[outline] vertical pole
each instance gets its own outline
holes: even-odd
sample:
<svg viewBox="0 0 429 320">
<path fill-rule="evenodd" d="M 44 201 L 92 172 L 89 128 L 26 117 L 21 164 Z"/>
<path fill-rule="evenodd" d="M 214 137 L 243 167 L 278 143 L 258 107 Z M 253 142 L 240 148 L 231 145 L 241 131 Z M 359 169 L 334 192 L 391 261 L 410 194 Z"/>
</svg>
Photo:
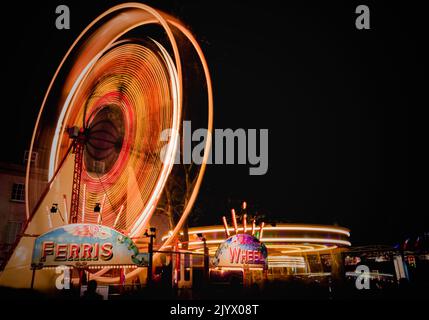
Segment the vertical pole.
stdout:
<svg viewBox="0 0 429 320">
<path fill-rule="evenodd" d="M 307 273 L 311 273 L 311 269 L 310 262 L 308 259 L 307 253 L 304 253 L 305 258 L 307 265 Z"/>
<path fill-rule="evenodd" d="M 53 227 L 51 215 L 50 209 L 47 207 L 46 207 L 48 222 L 49 229 L 52 229 Z"/>
<path fill-rule="evenodd" d="M 206 242 L 206 238 L 204 236 L 203 240 L 204 244 L 204 279 L 205 285 L 207 285 L 209 281 L 209 252 L 208 247 Z"/>
<path fill-rule="evenodd" d="M 70 213 L 70 223 L 78 223 L 77 222 L 79 207 L 79 200 L 81 177 L 82 171 L 83 161 L 84 141 L 74 140 L 73 145 L 73 152 L 75 155 L 73 178 L 72 191 Z M 67 220 L 66 223 L 69 223 Z"/>
<path fill-rule="evenodd" d="M 35 277 L 36 269 L 34 266 L 32 269 L 32 275 L 31 284 L 30 288 L 33 290 L 34 289 L 34 285 Z"/>
<path fill-rule="evenodd" d="M 171 284 L 173 289 L 175 288 L 176 270 L 176 259 L 175 261 L 176 256 L 173 252 L 177 251 L 177 239 L 176 239 L 172 248 L 173 248 L 173 250 L 171 254 L 171 258 L 172 272 L 172 282 Z"/>
<path fill-rule="evenodd" d="M 154 236 L 155 235 L 151 234 L 149 235 L 150 239 L 148 250 L 149 256 L 148 267 L 147 280 L 147 284 L 149 288 L 152 284 L 153 276 L 152 278 L 153 254 L 153 240 Z"/>
<path fill-rule="evenodd" d="M 79 268 L 78 271 L 79 278 L 79 282 L 78 287 L 79 285 L 79 292 L 80 290 L 80 289 L 83 283 L 83 270 Z"/>
</svg>

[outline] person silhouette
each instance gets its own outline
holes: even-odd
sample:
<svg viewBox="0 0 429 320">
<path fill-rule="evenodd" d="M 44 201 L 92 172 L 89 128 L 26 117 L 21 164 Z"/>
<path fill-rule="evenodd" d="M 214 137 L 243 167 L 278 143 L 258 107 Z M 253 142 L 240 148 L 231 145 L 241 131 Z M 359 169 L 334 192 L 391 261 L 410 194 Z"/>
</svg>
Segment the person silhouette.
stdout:
<svg viewBox="0 0 429 320">
<path fill-rule="evenodd" d="M 97 286 L 97 282 L 94 280 L 90 280 L 88 283 L 87 288 L 82 297 L 85 300 L 103 300 L 103 296 L 99 294 L 96 292 Z"/>
</svg>

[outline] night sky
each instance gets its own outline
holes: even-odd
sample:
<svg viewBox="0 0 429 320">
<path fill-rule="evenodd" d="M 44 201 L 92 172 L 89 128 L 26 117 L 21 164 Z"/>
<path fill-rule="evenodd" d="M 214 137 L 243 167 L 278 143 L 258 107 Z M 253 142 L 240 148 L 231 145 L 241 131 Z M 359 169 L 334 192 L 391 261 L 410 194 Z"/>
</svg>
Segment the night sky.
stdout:
<svg viewBox="0 0 429 320">
<path fill-rule="evenodd" d="M 423 222 L 423 213 L 411 204 L 409 193 L 409 131 L 411 99 L 409 84 L 416 71 L 417 40 L 406 21 L 411 20 L 410 8 L 398 7 L 387 2 L 367 3 L 371 11 L 371 30 L 356 30 L 355 23 L 357 2 L 344 1 L 279 5 L 280 1 L 145 1 L 150 5 L 173 14 L 187 24 L 197 37 L 206 55 L 212 76 L 215 106 L 215 128 L 269 128 L 269 170 L 265 176 L 249 176 L 247 165 L 209 165 L 197 205 L 206 213 L 199 223 L 221 223 L 221 216 L 228 213 L 228 209 L 243 199 L 271 219 L 300 223 L 338 224 L 352 229 L 352 244 L 393 244 L 410 235 L 429 230 Z M 24 151 L 28 148 L 36 116 L 49 82 L 65 52 L 85 26 L 98 15 L 119 1 L 34 1 L 28 4 L 8 5 L 3 15 L 9 12 L 13 20 L 2 20 L 3 52 L 2 78 L 7 81 L 3 84 L 3 125 L 1 129 L 3 149 L 0 160 L 21 163 Z M 55 29 L 55 7 L 60 4 L 67 4 L 71 12 L 71 30 Z"/>
</svg>

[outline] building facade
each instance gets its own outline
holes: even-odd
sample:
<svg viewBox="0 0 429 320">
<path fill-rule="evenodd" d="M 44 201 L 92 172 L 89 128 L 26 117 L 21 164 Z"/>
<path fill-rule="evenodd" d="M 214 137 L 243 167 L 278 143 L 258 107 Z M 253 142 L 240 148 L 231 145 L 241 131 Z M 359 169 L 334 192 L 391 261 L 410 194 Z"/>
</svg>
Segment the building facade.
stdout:
<svg viewBox="0 0 429 320">
<path fill-rule="evenodd" d="M 21 231 L 26 219 L 25 208 L 25 164 L 20 164 L 0 163 L 0 247 L 0 265 L 3 263 Z"/>
</svg>

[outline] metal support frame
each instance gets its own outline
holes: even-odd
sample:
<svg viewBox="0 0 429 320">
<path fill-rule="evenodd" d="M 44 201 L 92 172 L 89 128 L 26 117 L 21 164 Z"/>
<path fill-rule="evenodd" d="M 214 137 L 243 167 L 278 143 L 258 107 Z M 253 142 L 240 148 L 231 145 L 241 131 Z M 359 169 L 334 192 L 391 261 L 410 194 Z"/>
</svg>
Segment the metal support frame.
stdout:
<svg viewBox="0 0 429 320">
<path fill-rule="evenodd" d="M 70 214 L 70 223 L 77 223 L 79 207 L 80 190 L 81 178 L 83 163 L 84 141 L 83 139 L 76 138 L 73 142 L 74 146 L 73 147 L 73 152 L 75 155 L 74 168 L 73 177 L 72 192 Z"/>
</svg>

